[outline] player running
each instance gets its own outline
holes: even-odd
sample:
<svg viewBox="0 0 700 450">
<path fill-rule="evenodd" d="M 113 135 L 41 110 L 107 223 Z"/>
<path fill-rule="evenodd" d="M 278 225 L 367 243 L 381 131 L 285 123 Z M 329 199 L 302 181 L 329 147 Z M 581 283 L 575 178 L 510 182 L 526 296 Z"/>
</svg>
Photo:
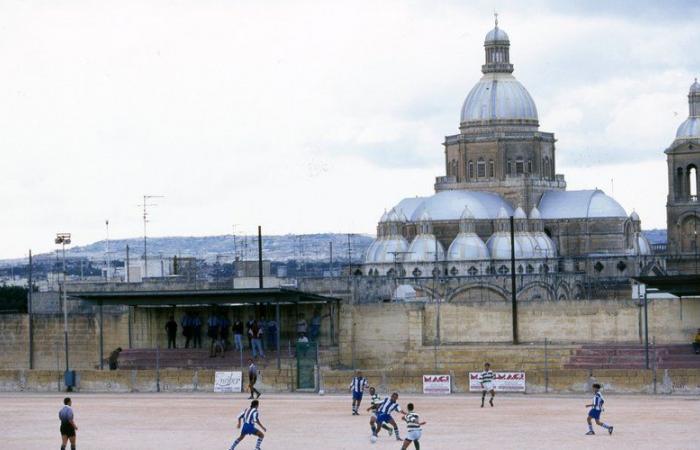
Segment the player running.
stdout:
<svg viewBox="0 0 700 450">
<path fill-rule="evenodd" d="M 260 422 L 258 408 L 259 404 L 259 400 L 253 400 L 250 405 L 250 407 L 244 410 L 238 417 L 237 428 L 241 430 L 240 436 L 235 440 L 229 450 L 234 450 L 239 443 L 248 435 L 254 435 L 258 437 L 255 449 L 260 450 L 264 436 L 263 432 L 256 429 L 255 425 L 258 424 L 263 431 L 267 432 L 266 427 Z M 241 428 L 241 421 L 243 421 L 243 427 Z"/>
<path fill-rule="evenodd" d="M 370 407 L 366 409 L 368 412 L 371 411 L 375 414 L 378 407 L 383 401 L 376 392 L 376 389 L 373 387 L 369 387 L 369 392 L 371 396 L 370 401 L 371 402 Z M 380 427 L 388 431 L 390 437 L 393 435 L 393 429 L 384 422 Z"/>
<path fill-rule="evenodd" d="M 590 409 L 588 414 L 587 421 L 589 430 L 585 435 L 594 435 L 592 423 L 592 419 L 594 419 L 597 425 L 606 429 L 610 435 L 613 433 L 613 426 L 604 423 L 600 421 L 600 416 L 603 411 L 604 400 L 600 391 L 601 385 L 597 383 L 592 385 L 592 386 L 594 392 L 593 403 L 585 406 Z"/>
<path fill-rule="evenodd" d="M 406 450 L 412 442 L 414 445 L 416 450 L 420 450 L 420 445 L 419 440 L 422 434 L 421 426 L 425 425 L 428 422 L 421 422 L 418 414 L 414 412 L 414 406 L 412 402 L 407 405 L 408 413 L 403 416 L 402 419 L 407 422 L 407 434 L 402 446 L 402 450 Z"/>
<path fill-rule="evenodd" d="M 387 422 L 392 425 L 395 435 L 396 441 L 401 441 L 398 426 L 393 418 L 392 419 L 391 413 L 396 411 L 402 414 L 406 414 L 401 409 L 397 401 L 399 397 L 397 393 L 393 393 L 390 398 L 385 398 L 378 406 L 374 416 L 371 417 L 370 424 L 373 440 L 376 440 L 378 431 L 381 429 L 382 425 Z"/>
<path fill-rule="evenodd" d="M 76 450 L 76 432 L 78 429 L 74 421 L 74 416 L 72 408 L 72 402 L 70 398 L 66 397 L 63 402 L 64 405 L 58 415 L 61 423 L 60 428 L 61 437 L 62 439 L 61 450 L 65 450 L 67 442 L 70 440 L 71 450 Z"/>
<path fill-rule="evenodd" d="M 357 371 L 355 376 L 353 378 L 349 387 L 352 393 L 352 415 L 359 415 L 358 409 L 362 400 L 364 391 L 368 386 L 368 382 L 366 378 L 362 376 L 362 372 Z"/>
<path fill-rule="evenodd" d="M 494 405 L 495 389 L 494 391 L 493 381 L 495 377 L 494 373 L 490 369 L 490 363 L 486 362 L 484 365 L 484 371 L 480 374 L 479 379 L 482 388 L 482 392 L 481 407 L 484 407 L 485 398 L 487 393 L 490 393 L 491 395 L 489 403 L 492 408 Z"/>
</svg>

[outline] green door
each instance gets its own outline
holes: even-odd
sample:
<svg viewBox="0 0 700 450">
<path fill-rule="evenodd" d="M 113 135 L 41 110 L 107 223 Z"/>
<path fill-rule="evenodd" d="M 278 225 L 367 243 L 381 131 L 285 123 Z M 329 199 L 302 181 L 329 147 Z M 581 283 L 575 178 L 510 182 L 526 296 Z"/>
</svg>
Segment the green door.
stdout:
<svg viewBox="0 0 700 450">
<path fill-rule="evenodd" d="M 317 344 L 313 342 L 307 343 L 296 343 L 297 380 L 297 389 L 315 389 L 315 367 L 317 363 Z"/>
</svg>

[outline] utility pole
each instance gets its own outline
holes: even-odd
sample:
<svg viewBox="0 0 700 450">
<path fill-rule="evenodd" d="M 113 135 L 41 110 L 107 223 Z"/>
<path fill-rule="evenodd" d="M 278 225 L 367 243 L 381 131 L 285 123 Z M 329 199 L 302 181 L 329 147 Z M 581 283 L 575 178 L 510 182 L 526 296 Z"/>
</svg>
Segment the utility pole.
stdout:
<svg viewBox="0 0 700 450">
<path fill-rule="evenodd" d="M 517 308 L 516 293 L 516 284 L 515 263 L 514 224 L 514 217 L 510 216 L 510 233 L 511 255 L 511 292 L 512 314 L 512 322 L 513 344 L 516 345 L 519 343 L 518 334 Z"/>
<path fill-rule="evenodd" d="M 149 204 L 148 201 L 155 198 L 164 198 L 164 196 L 154 195 L 143 195 L 143 203 L 138 206 L 143 206 L 143 219 L 144 241 L 144 273 L 141 279 L 148 277 L 148 269 L 147 246 L 147 232 L 148 214 L 147 207 L 158 206 L 154 203 Z"/>
<path fill-rule="evenodd" d="M 263 262 L 262 243 L 262 239 L 261 226 L 258 226 L 258 268 L 259 284 L 259 288 L 262 289 L 264 285 L 263 280 Z"/>
<path fill-rule="evenodd" d="M 125 271 L 125 278 L 127 283 L 131 282 L 130 281 L 129 274 L 130 254 L 130 249 L 128 243 L 126 246 L 126 252 Z"/>
<path fill-rule="evenodd" d="M 29 368 L 34 370 L 34 339 L 33 316 L 33 279 L 32 281 L 33 269 L 32 252 L 30 248 L 29 253 L 28 282 L 28 303 L 29 325 Z"/>
<path fill-rule="evenodd" d="M 348 267 L 349 275 L 351 278 L 352 274 L 352 260 L 351 239 L 351 233 L 347 233 L 347 245 L 348 263 Z"/>
<path fill-rule="evenodd" d="M 106 230 L 106 267 L 107 265 L 106 276 L 108 282 L 111 278 L 110 273 L 110 269 L 111 263 L 110 259 L 109 240 L 109 219 L 105 220 Z"/>
</svg>

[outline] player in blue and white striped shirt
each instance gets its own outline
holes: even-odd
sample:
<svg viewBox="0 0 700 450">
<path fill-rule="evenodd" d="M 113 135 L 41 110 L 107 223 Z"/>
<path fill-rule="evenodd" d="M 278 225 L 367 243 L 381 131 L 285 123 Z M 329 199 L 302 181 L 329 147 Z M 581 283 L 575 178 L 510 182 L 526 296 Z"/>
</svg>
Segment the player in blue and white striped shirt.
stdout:
<svg viewBox="0 0 700 450">
<path fill-rule="evenodd" d="M 590 409 L 588 414 L 587 421 L 589 430 L 585 435 L 594 435 L 595 433 L 592 426 L 592 419 L 595 419 L 596 424 L 606 429 L 610 435 L 613 433 L 613 426 L 604 423 L 600 421 L 600 416 L 603 410 L 604 399 L 600 393 L 601 385 L 597 383 L 592 385 L 594 393 L 593 403 L 585 406 Z"/>
<path fill-rule="evenodd" d="M 363 396 L 364 390 L 369 386 L 367 379 L 363 377 L 361 372 L 357 370 L 356 374 L 353 378 L 349 387 L 352 393 L 352 415 L 359 415 L 358 410 Z"/>
<path fill-rule="evenodd" d="M 267 431 L 266 427 L 260 422 L 258 408 L 259 404 L 259 400 L 253 400 L 250 405 L 250 408 L 246 409 L 239 414 L 237 428 L 242 429 L 241 430 L 241 434 L 233 443 L 229 450 L 234 450 L 239 443 L 248 435 L 255 435 L 258 437 L 255 449 L 260 450 L 264 436 L 263 432 L 256 429 L 255 424 L 259 425 L 262 430 Z M 243 422 L 243 427 L 241 428 L 241 422 Z"/>
<path fill-rule="evenodd" d="M 402 414 L 405 414 L 397 402 L 398 398 L 398 393 L 393 393 L 390 398 L 385 398 L 382 403 L 378 405 L 375 415 L 371 417 L 370 424 L 372 434 L 375 439 L 383 424 L 387 422 L 391 424 L 394 430 L 396 440 L 401 441 L 397 424 L 391 415 L 394 412 L 398 412 Z"/>
</svg>

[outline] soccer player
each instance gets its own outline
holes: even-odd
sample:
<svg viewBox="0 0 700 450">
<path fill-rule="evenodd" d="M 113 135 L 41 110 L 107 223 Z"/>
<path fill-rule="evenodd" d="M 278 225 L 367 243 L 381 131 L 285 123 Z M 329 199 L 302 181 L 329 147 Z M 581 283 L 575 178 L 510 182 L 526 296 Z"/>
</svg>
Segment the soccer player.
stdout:
<svg viewBox="0 0 700 450">
<path fill-rule="evenodd" d="M 258 408 L 259 404 L 259 400 L 253 400 L 250 405 L 250 407 L 241 412 L 237 419 L 238 419 L 237 428 L 241 429 L 241 434 L 233 443 L 229 450 L 234 450 L 239 443 L 248 435 L 254 435 L 258 437 L 255 449 L 260 450 L 264 435 L 262 431 L 256 429 L 255 425 L 258 424 L 263 431 L 267 432 L 266 427 L 260 422 Z M 243 427 L 241 428 L 241 423 L 243 420 Z"/>
<path fill-rule="evenodd" d="M 397 402 L 399 396 L 397 393 L 393 393 L 390 398 L 385 398 L 378 406 L 375 415 L 371 417 L 370 424 L 372 435 L 376 438 L 378 432 L 384 423 L 388 422 L 392 425 L 395 435 L 397 441 L 401 441 L 398 426 L 393 418 L 392 419 L 391 413 L 396 411 L 402 414 L 404 414 Z"/>
<path fill-rule="evenodd" d="M 58 415 L 61 423 L 60 430 L 62 441 L 61 450 L 65 450 L 68 440 L 70 440 L 71 446 L 71 450 L 76 450 L 76 432 L 78 429 L 74 421 L 74 414 L 71 406 L 72 402 L 70 398 L 66 397 L 63 402 L 64 405 Z"/>
<path fill-rule="evenodd" d="M 249 385 L 250 395 L 249 399 L 253 399 L 253 395 L 256 394 L 256 399 L 260 397 L 261 393 L 254 387 L 257 381 L 258 373 L 258 369 L 253 360 L 254 359 L 249 359 L 249 366 L 248 370 L 249 374 Z"/>
<path fill-rule="evenodd" d="M 371 404 L 367 409 L 368 412 L 371 411 L 375 413 L 378 407 L 383 401 L 376 392 L 376 389 L 373 387 L 369 387 L 369 392 L 371 396 L 370 400 Z M 384 422 L 380 427 L 388 431 L 390 437 L 393 435 L 393 429 Z"/>
<path fill-rule="evenodd" d="M 416 450 L 420 450 L 420 445 L 419 440 L 422 434 L 421 427 L 427 423 L 425 421 L 421 422 L 418 414 L 414 412 L 414 405 L 410 402 L 407 406 L 408 412 L 401 419 L 407 422 L 407 435 L 403 443 L 402 450 L 406 450 L 413 441 Z"/>
<path fill-rule="evenodd" d="M 481 407 L 484 407 L 485 398 L 487 393 L 490 393 L 491 395 L 489 403 L 492 408 L 494 405 L 495 389 L 494 391 L 493 382 L 495 376 L 493 372 L 490 368 L 490 363 L 486 362 L 484 365 L 484 371 L 480 374 L 479 379 L 482 388 L 482 392 Z"/>
<path fill-rule="evenodd" d="M 349 388 L 352 393 L 352 415 L 359 415 L 358 410 L 363 397 L 364 390 L 368 387 L 368 382 L 366 378 L 362 376 L 362 372 L 357 371 L 350 384 Z"/>
<path fill-rule="evenodd" d="M 589 430 L 585 435 L 594 435 L 595 433 L 592 426 L 592 419 L 594 419 L 597 425 L 606 429 L 610 435 L 613 433 L 613 426 L 604 423 L 600 421 L 600 416 L 603 411 L 604 400 L 601 393 L 600 394 L 601 385 L 597 383 L 592 385 L 594 394 L 593 403 L 585 406 L 590 409 L 588 414 L 587 421 Z"/>
</svg>

